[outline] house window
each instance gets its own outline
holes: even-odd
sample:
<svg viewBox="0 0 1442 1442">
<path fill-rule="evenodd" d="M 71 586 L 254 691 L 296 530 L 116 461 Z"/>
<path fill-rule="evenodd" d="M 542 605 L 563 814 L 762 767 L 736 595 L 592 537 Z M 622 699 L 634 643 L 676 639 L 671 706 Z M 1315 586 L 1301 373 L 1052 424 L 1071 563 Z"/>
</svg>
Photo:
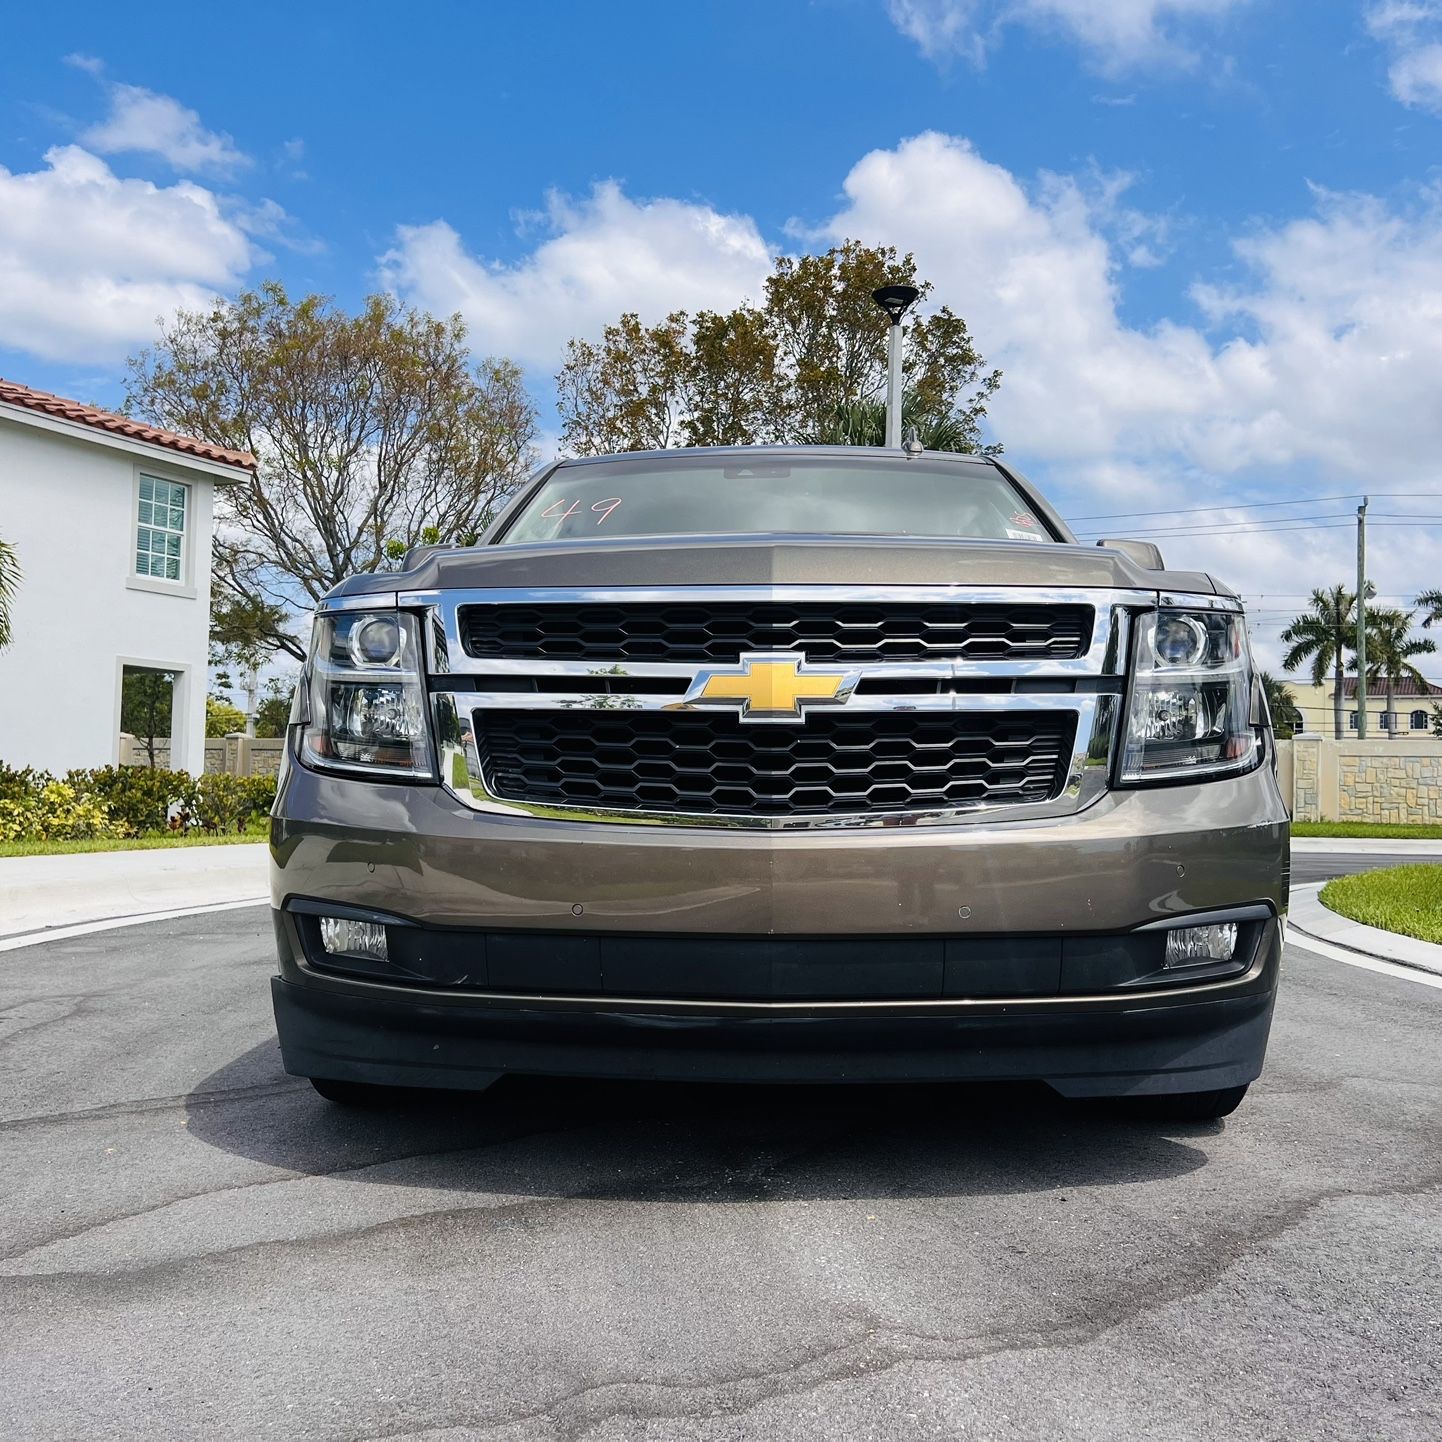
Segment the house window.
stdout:
<svg viewBox="0 0 1442 1442">
<path fill-rule="evenodd" d="M 1355 710 L 1348 714 L 1348 721 L 1349 729 L 1355 731 L 1358 729 L 1358 714 Z"/>
<path fill-rule="evenodd" d="M 184 547 L 188 489 L 185 485 L 142 474 L 139 479 L 139 494 L 137 518 L 135 571 L 138 576 L 166 581 L 179 582 L 183 580 Z"/>
<path fill-rule="evenodd" d="M 1428 730 L 1428 716 L 1425 710 L 1413 710 L 1410 715 L 1410 730 Z"/>
</svg>

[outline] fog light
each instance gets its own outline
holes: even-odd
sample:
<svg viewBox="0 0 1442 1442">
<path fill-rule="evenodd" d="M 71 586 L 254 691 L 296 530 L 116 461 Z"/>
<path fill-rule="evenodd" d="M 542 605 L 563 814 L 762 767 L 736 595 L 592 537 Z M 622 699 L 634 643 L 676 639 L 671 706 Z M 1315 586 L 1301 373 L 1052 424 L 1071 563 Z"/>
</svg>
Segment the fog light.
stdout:
<svg viewBox="0 0 1442 1442">
<path fill-rule="evenodd" d="M 1229 922 L 1174 929 L 1167 933 L 1164 967 L 1182 967 L 1210 962 L 1226 961 L 1232 958 L 1236 948 L 1238 933 L 1237 922 Z"/>
<path fill-rule="evenodd" d="M 321 940 L 325 950 L 332 955 L 358 957 L 381 961 L 388 961 L 385 926 L 378 924 L 331 917 L 320 917 Z"/>
</svg>

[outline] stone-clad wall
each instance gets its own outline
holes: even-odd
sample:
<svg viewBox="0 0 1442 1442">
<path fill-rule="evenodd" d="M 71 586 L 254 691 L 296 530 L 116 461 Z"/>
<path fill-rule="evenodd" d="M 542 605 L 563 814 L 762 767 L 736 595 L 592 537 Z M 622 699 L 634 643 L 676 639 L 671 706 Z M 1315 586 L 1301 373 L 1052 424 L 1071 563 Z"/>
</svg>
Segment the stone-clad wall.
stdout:
<svg viewBox="0 0 1442 1442">
<path fill-rule="evenodd" d="M 1343 755 L 1339 757 L 1339 820 L 1398 823 L 1421 822 L 1442 822 L 1442 751 L 1436 755 L 1400 757 Z"/>
<path fill-rule="evenodd" d="M 1291 808 L 1296 820 L 1362 821 L 1399 824 L 1442 823 L 1442 742 L 1435 740 L 1338 741 L 1311 734 L 1302 734 L 1281 746 L 1290 750 Z M 1281 766 L 1278 775 L 1285 778 L 1289 768 Z"/>
<path fill-rule="evenodd" d="M 285 744 L 282 739 L 252 738 L 235 734 L 220 738 L 206 738 L 203 769 L 208 773 L 225 772 L 244 776 L 277 774 Z M 149 765 L 150 753 L 143 740 L 122 733 L 119 757 L 120 765 Z M 169 766 L 170 740 L 157 738 L 154 745 L 155 765 L 163 769 Z"/>
<path fill-rule="evenodd" d="M 1293 780 L 1292 811 L 1294 816 L 1304 819 L 1319 817 L 1319 759 L 1316 748 L 1305 746 L 1293 749 Z"/>
</svg>

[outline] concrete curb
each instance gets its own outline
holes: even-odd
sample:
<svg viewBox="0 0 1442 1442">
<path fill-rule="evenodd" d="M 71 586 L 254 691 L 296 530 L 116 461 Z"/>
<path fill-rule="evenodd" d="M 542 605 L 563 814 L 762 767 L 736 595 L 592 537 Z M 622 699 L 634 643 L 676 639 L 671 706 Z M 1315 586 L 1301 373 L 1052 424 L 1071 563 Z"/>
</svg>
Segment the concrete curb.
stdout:
<svg viewBox="0 0 1442 1442">
<path fill-rule="evenodd" d="M 1442 858 L 1442 840 L 1420 840 L 1351 838 L 1292 837 L 1291 848 L 1297 854 L 1364 854 L 1433 857 Z"/>
<path fill-rule="evenodd" d="M 1289 929 L 1303 936 L 1372 958 L 1442 977 L 1442 946 L 1354 922 L 1325 907 L 1318 898 L 1323 882 L 1294 888 L 1291 894 L 1288 919 Z"/>
</svg>

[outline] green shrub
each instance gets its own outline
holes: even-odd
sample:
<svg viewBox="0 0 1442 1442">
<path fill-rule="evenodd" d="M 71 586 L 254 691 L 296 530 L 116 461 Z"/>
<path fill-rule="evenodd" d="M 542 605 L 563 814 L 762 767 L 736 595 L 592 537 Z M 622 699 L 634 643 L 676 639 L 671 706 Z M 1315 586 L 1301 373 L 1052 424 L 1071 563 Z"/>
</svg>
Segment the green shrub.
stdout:
<svg viewBox="0 0 1442 1442">
<path fill-rule="evenodd" d="M 239 777 L 223 773 L 209 774 L 197 779 L 185 772 L 130 766 L 71 770 L 61 782 L 43 771 L 0 764 L 0 841 L 89 839 L 93 837 L 130 837 L 197 826 L 207 831 L 244 830 L 250 820 L 265 816 L 273 805 L 277 783 L 275 776 Z"/>
<path fill-rule="evenodd" d="M 225 773 L 208 773 L 199 778 L 196 789 L 195 820 L 200 827 L 209 832 L 242 830 L 252 809 L 252 804 L 247 784 L 249 779 Z"/>
<path fill-rule="evenodd" d="M 70 782 L 47 779 L 28 795 L 0 800 L 0 842 L 26 839 L 51 840 L 83 840 L 101 837 L 118 837 L 125 834 L 123 827 L 111 819 L 97 797 L 82 791 Z"/>
<path fill-rule="evenodd" d="M 104 807 L 110 818 L 123 828 L 123 834 L 136 835 L 170 828 L 170 812 L 175 807 L 180 826 L 196 813 L 196 780 L 186 772 L 134 766 L 107 766 L 88 771 L 72 771 L 66 779 L 78 788 L 93 794 Z"/>
<path fill-rule="evenodd" d="M 43 786 L 54 779 L 49 773 L 31 768 L 13 768 L 0 761 L 0 800 L 21 801 L 37 795 Z"/>
<path fill-rule="evenodd" d="M 252 819 L 268 815 L 274 804 L 277 788 L 277 777 L 273 775 L 254 775 L 243 779 L 245 786 Z"/>
</svg>

